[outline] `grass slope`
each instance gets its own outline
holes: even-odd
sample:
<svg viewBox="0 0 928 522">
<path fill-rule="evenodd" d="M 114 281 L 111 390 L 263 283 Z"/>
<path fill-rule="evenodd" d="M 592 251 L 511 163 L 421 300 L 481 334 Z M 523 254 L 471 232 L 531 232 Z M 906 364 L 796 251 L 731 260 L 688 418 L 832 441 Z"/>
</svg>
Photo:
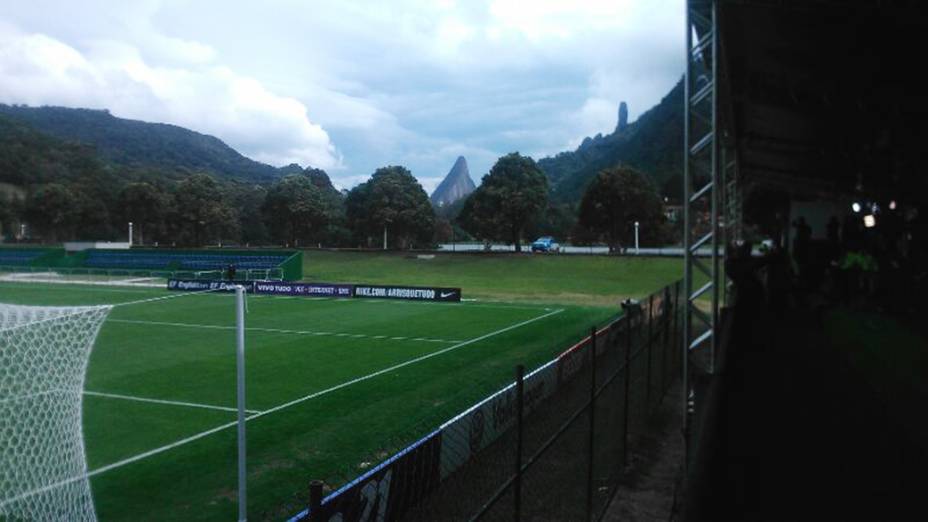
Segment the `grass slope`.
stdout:
<svg viewBox="0 0 928 522">
<path fill-rule="evenodd" d="M 683 261 L 677 258 L 640 258 L 615 256 L 479 254 L 438 254 L 430 259 L 423 259 L 414 254 L 401 253 L 306 251 L 304 255 L 304 279 L 323 282 L 353 282 L 461 287 L 465 298 L 561 304 L 573 304 L 618 307 L 618 302 L 627 297 L 638 298 L 682 277 Z"/>
</svg>

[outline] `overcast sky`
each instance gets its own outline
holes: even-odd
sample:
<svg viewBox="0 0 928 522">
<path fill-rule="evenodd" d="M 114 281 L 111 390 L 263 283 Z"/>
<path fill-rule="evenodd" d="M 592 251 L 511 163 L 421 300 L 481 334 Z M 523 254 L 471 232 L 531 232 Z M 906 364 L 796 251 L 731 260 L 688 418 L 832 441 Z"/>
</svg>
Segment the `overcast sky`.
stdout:
<svg viewBox="0 0 928 522">
<path fill-rule="evenodd" d="M 538 158 L 576 147 L 584 137 L 614 130 L 620 100 L 629 103 L 630 121 L 661 100 L 683 73 L 683 0 L 550 1 L 546 0 L 322 1 L 288 0 L 253 1 L 111 0 L 13 0 L 0 3 L 0 102 L 109 109 L 116 116 L 178 125 L 216 136 L 246 156 L 277 166 L 295 162 L 325 169 L 339 186 L 348 188 L 364 180 L 379 166 L 398 164 L 408 167 L 430 193 L 460 154 L 466 157 L 476 183 L 499 156 L 515 150 Z"/>
</svg>

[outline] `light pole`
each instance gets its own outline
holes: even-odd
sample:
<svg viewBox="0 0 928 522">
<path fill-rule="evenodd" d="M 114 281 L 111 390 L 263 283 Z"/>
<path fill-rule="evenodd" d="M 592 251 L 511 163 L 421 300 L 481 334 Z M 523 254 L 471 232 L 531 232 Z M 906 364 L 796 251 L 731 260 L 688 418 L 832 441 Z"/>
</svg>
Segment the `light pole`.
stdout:
<svg viewBox="0 0 928 522">
<path fill-rule="evenodd" d="M 128 242 L 130 247 L 132 246 L 133 242 L 133 222 L 130 221 L 128 224 Z"/>
<path fill-rule="evenodd" d="M 384 225 L 383 240 L 383 250 L 387 250 L 387 224 Z"/>
<path fill-rule="evenodd" d="M 635 223 L 634 221 L 635 233 L 635 245 L 636 255 L 640 253 L 639 244 L 639 228 L 640 224 L 637 220 Z"/>
</svg>

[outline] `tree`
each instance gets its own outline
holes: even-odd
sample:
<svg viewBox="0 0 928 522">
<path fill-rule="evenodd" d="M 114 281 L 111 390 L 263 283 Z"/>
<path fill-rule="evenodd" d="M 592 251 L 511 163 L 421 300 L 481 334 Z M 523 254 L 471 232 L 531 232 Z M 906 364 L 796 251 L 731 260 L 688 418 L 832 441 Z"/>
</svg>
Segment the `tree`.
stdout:
<svg viewBox="0 0 928 522">
<path fill-rule="evenodd" d="M 456 220 L 464 230 L 483 241 L 488 251 L 490 247 L 490 241 L 505 239 L 505 230 L 501 224 L 490 197 L 479 188 L 468 196 Z"/>
<path fill-rule="evenodd" d="M 265 218 L 263 207 L 268 192 L 267 188 L 259 184 L 243 183 L 237 183 L 233 182 L 227 186 L 226 195 L 232 207 L 237 209 L 242 242 L 250 245 L 255 244 L 259 245 L 269 243 L 270 236 L 265 223 Z"/>
<path fill-rule="evenodd" d="M 29 225 L 54 242 L 63 237 L 70 238 L 73 231 L 73 223 L 77 213 L 77 199 L 71 189 L 65 185 L 57 183 L 51 183 L 40 186 L 31 192 L 27 198 L 24 214 L 25 219 Z"/>
<path fill-rule="evenodd" d="M 21 218 L 22 213 L 23 201 L 12 192 L 6 192 L 0 191 L 0 239 L 7 237 L 13 237 L 17 234 L 13 227 L 13 223 Z"/>
<path fill-rule="evenodd" d="M 658 243 L 664 236 L 664 219 L 661 199 L 653 185 L 643 174 L 629 167 L 620 166 L 600 171 L 587 188 L 580 205 L 579 222 L 581 226 L 605 238 L 612 252 L 634 237 L 634 222 L 640 222 L 640 242 L 647 244 Z"/>
<path fill-rule="evenodd" d="M 323 230 L 313 234 L 313 239 L 331 245 L 351 245 L 352 233 L 347 227 L 345 211 L 345 195 L 334 187 L 325 171 L 309 167 L 302 172 L 320 190 L 328 211 L 329 219 Z"/>
<path fill-rule="evenodd" d="M 0 191 L 0 234 L 2 234 L 2 227 L 14 219 L 14 215 L 12 207 L 13 201 L 13 195 Z"/>
<path fill-rule="evenodd" d="M 124 186 L 117 196 L 117 207 L 120 215 L 125 222 L 132 222 L 135 236 L 139 244 L 144 244 L 144 234 L 150 227 L 154 232 L 163 222 L 169 206 L 163 193 L 147 182 L 134 182 Z"/>
<path fill-rule="evenodd" d="M 95 192 L 89 192 L 73 184 L 69 187 L 74 197 L 74 211 L 72 219 L 72 229 L 77 231 L 76 238 L 93 240 L 112 239 L 114 231 L 111 222 L 109 201 L 102 198 Z"/>
<path fill-rule="evenodd" d="M 320 233 L 329 220 L 331 210 L 321 190 L 314 184 L 310 178 L 302 174 L 292 174 L 283 178 L 270 188 L 262 206 L 262 212 L 274 236 L 285 239 L 290 245 L 296 245 L 298 240 L 310 240 L 313 233 Z"/>
<path fill-rule="evenodd" d="M 188 236 L 187 241 L 199 246 L 208 238 L 212 239 L 224 237 L 231 239 L 238 234 L 237 212 L 225 203 L 224 195 L 216 180 L 206 174 L 194 174 L 178 183 L 175 190 L 176 210 L 176 220 L 181 237 Z"/>
<path fill-rule="evenodd" d="M 358 238 L 378 238 L 385 230 L 389 239 L 389 244 L 401 249 L 410 247 L 414 244 L 430 244 L 432 239 L 435 217 L 434 211 L 423 188 L 407 169 L 401 166 L 388 166 L 376 170 L 370 180 L 357 186 L 349 193 L 345 203 L 348 223 Z"/>
<path fill-rule="evenodd" d="M 548 184 L 546 177 L 531 158 L 522 156 L 518 153 L 511 153 L 499 159 L 482 181 L 481 186 L 469 196 L 459 216 L 459 221 L 468 232 L 485 240 L 506 239 L 514 245 L 517 252 L 521 250 L 521 240 L 526 227 L 534 223 L 547 204 Z"/>
</svg>

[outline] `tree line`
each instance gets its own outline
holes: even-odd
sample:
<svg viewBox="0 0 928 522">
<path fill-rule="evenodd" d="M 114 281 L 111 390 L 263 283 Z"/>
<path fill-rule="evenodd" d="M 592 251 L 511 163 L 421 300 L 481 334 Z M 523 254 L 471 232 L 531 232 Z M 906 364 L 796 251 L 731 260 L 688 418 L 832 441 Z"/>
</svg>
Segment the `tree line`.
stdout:
<svg viewBox="0 0 928 522">
<path fill-rule="evenodd" d="M 336 190 L 323 170 L 311 169 L 285 176 L 272 183 L 250 183 L 198 173 L 172 179 L 165 176 L 138 176 L 128 179 L 92 169 L 95 175 L 71 177 L 29 186 L 24 195 L 0 192 L 0 222 L 7 237 L 19 232 L 8 225 L 14 222 L 26 222 L 31 237 L 47 242 L 81 239 L 125 240 L 129 221 L 133 223 L 135 244 L 175 246 L 198 246 L 213 244 L 350 247 L 403 249 L 426 248 L 453 240 L 473 240 L 514 244 L 517 250 L 537 235 L 549 234 L 576 244 L 604 242 L 615 250 L 633 243 L 633 222 L 640 222 L 642 245 L 656 245 L 672 240 L 672 231 L 664 219 L 662 199 L 648 177 L 626 166 L 600 170 L 576 205 L 551 203 L 549 181 L 533 159 L 513 152 L 498 159 L 475 192 L 449 209 L 434 209 L 420 183 L 403 165 L 378 168 L 367 181 L 347 191 Z"/>
</svg>

